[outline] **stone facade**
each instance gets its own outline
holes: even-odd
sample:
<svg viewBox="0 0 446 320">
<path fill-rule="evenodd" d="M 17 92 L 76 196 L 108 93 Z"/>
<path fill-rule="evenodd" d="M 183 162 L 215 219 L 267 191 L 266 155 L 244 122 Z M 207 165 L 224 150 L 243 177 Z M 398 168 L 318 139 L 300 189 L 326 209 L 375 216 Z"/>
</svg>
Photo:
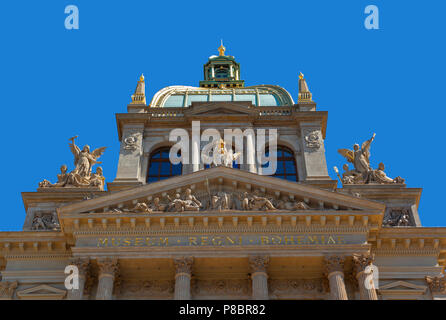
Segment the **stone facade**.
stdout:
<svg viewBox="0 0 446 320">
<path fill-rule="evenodd" d="M 360 180 L 365 183 L 345 183 L 340 189 L 328 173 L 324 144 L 328 112 L 318 110 L 302 74 L 299 80 L 299 100 L 296 104 L 285 90 L 276 86 L 243 87 L 237 64 L 223 52 L 204 67 L 215 73 L 224 61 L 232 78 L 226 81 L 213 75 L 199 88 L 168 87 L 156 94 L 150 105 L 146 105 L 144 76 L 140 78 L 127 113 L 116 114 L 119 137 L 121 143 L 116 178 L 107 184 L 107 192 L 102 185 L 92 185 L 103 175 L 86 172 L 89 185 L 66 183 L 67 179 L 78 179 L 77 167 L 67 177 L 64 170 L 58 179 L 64 183 L 43 183 L 36 192 L 22 192 L 26 215 L 22 232 L 0 232 L 0 299 L 294 299 L 442 299 L 445 295 L 443 274 L 445 262 L 446 228 L 426 228 L 421 226 L 417 210 L 422 189 L 407 187 L 402 179 L 389 180 L 377 170 L 383 180 Z M 169 139 L 171 129 L 180 128 L 190 131 L 192 121 L 200 121 L 201 129 L 213 128 L 221 132 L 226 128 L 256 129 L 277 129 L 278 143 L 292 152 L 297 172 L 296 182 L 263 175 L 261 163 L 241 164 L 239 169 L 223 166 L 207 168 L 202 164 L 184 164 L 181 175 L 149 183 L 147 177 L 152 153 L 159 148 L 174 145 Z M 194 91 L 211 96 L 224 93 L 233 97 L 231 101 L 183 102 L 183 108 L 163 106 L 171 95 L 183 93 L 186 100 Z M 68 291 L 64 286 L 66 265 L 78 266 L 80 288 Z M 235 99 L 242 94 L 258 96 L 256 102 L 275 94 L 279 105 L 265 106 Z M 192 159 L 201 149 L 191 141 L 190 150 Z M 256 157 L 244 150 L 243 158 Z"/>
</svg>

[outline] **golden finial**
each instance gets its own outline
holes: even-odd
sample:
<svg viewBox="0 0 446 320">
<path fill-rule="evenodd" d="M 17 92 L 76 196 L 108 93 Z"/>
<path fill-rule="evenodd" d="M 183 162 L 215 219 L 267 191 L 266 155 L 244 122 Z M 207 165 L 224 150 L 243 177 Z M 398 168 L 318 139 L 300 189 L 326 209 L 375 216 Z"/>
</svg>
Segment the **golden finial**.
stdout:
<svg viewBox="0 0 446 320">
<path fill-rule="evenodd" d="M 144 81 L 144 76 L 145 75 L 141 74 L 140 79 L 141 82 Z"/>
<path fill-rule="evenodd" d="M 220 56 L 224 56 L 225 51 L 226 49 L 223 45 L 222 39 L 221 41 L 221 45 L 218 49 L 219 53 Z"/>
<path fill-rule="evenodd" d="M 300 73 L 299 75 L 299 79 L 302 79 L 300 80 L 304 79 L 304 75 L 301 71 Z"/>
</svg>

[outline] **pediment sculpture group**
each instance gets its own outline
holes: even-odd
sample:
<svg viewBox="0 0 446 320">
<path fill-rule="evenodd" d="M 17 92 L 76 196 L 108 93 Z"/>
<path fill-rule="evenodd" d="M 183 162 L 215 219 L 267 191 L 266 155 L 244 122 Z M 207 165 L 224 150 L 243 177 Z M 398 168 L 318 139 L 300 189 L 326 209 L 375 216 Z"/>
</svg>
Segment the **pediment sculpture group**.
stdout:
<svg viewBox="0 0 446 320">
<path fill-rule="evenodd" d="M 343 164 L 344 173 L 340 176 L 338 169 L 334 167 L 336 173 L 342 184 L 404 184 L 405 180 L 399 176 L 393 179 L 387 176 L 384 171 L 385 167 L 382 162 L 378 164 L 378 169 L 373 169 L 370 164 L 370 147 L 375 137 L 375 133 L 371 138 L 363 143 L 362 144 L 361 149 L 358 143 L 353 146 L 353 150 L 345 149 L 339 149 L 338 151 L 346 160 L 354 165 L 354 169 L 350 171 L 349 164 Z"/>
<path fill-rule="evenodd" d="M 208 187 L 208 194 L 200 201 L 197 196 L 193 195 L 191 189 L 187 188 L 183 195 L 176 193 L 175 196 L 166 195 L 162 201 L 159 196 L 148 202 L 138 202 L 134 207 L 120 208 L 116 207 L 111 210 L 115 212 L 138 212 L 142 213 L 163 212 L 178 212 L 206 210 L 211 211 L 237 210 L 250 211 L 264 211 L 287 210 L 306 210 L 311 209 L 309 205 L 302 201 L 289 200 L 284 197 L 277 199 L 261 194 L 260 189 L 253 192 L 232 192 L 218 191 L 211 193 Z"/>
</svg>

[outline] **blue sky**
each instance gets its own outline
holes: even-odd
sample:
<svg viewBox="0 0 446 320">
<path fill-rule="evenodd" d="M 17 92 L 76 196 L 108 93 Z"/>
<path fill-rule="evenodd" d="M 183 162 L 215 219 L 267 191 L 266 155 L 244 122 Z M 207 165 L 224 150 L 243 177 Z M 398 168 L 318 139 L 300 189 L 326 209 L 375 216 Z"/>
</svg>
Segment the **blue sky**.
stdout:
<svg viewBox="0 0 446 320">
<path fill-rule="evenodd" d="M 298 72 L 303 71 L 319 109 L 328 111 L 328 124 L 325 145 L 330 176 L 336 179 L 332 166 L 342 167 L 344 161 L 336 150 L 368 139 L 374 131 L 377 135 L 371 149 L 373 167 L 384 161 L 389 177 L 402 176 L 410 188 L 423 188 L 419 211 L 424 226 L 446 226 L 446 214 L 438 201 L 442 198 L 445 173 L 442 167 L 445 105 L 443 97 L 446 71 L 444 33 L 444 16 L 446 1 L 324 1 L 320 0 L 304 1 L 100 1 L 71 0 L 67 1 L 1 1 L 0 8 L 0 98 L 2 120 L 1 131 L 2 207 L 0 219 L 0 230 L 21 230 L 25 216 L 20 192 L 36 190 L 39 181 L 46 179 L 54 182 L 60 166 L 65 163 L 72 169 L 73 161 L 68 145 L 68 138 L 79 134 L 78 144 L 88 143 L 91 147 L 109 146 L 102 159 L 105 176 L 109 182 L 115 178 L 119 149 L 115 113 L 124 113 L 141 71 L 145 74 L 148 100 L 158 90 L 169 85 L 197 85 L 202 78 L 202 67 L 210 55 L 215 54 L 222 38 L 229 55 L 234 55 L 241 66 L 241 73 L 246 85 L 275 84 L 283 86 L 297 99 Z M 380 30 L 365 30 L 364 25 L 364 8 L 371 3 L 380 9 Z M 70 4 L 78 5 L 80 13 L 80 30 L 66 30 L 64 7 Z"/>
</svg>

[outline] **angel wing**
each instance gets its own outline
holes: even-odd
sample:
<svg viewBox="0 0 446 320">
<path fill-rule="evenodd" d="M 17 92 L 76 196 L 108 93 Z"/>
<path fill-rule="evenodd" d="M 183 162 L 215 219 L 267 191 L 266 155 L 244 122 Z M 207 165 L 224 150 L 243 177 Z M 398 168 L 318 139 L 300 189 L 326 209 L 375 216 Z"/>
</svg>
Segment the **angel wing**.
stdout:
<svg viewBox="0 0 446 320">
<path fill-rule="evenodd" d="M 95 159 L 99 158 L 104 152 L 107 147 L 101 147 L 99 148 L 98 148 L 92 151 L 91 154 L 94 158 Z"/>
<path fill-rule="evenodd" d="M 339 153 L 344 157 L 348 160 L 346 161 L 353 163 L 354 161 L 354 152 L 352 150 L 346 149 L 338 149 L 338 153 Z"/>
<path fill-rule="evenodd" d="M 71 151 L 74 156 L 74 164 L 76 167 L 76 163 L 78 162 L 80 152 L 81 152 L 79 147 L 73 142 L 73 143 L 69 145 Z"/>
</svg>

